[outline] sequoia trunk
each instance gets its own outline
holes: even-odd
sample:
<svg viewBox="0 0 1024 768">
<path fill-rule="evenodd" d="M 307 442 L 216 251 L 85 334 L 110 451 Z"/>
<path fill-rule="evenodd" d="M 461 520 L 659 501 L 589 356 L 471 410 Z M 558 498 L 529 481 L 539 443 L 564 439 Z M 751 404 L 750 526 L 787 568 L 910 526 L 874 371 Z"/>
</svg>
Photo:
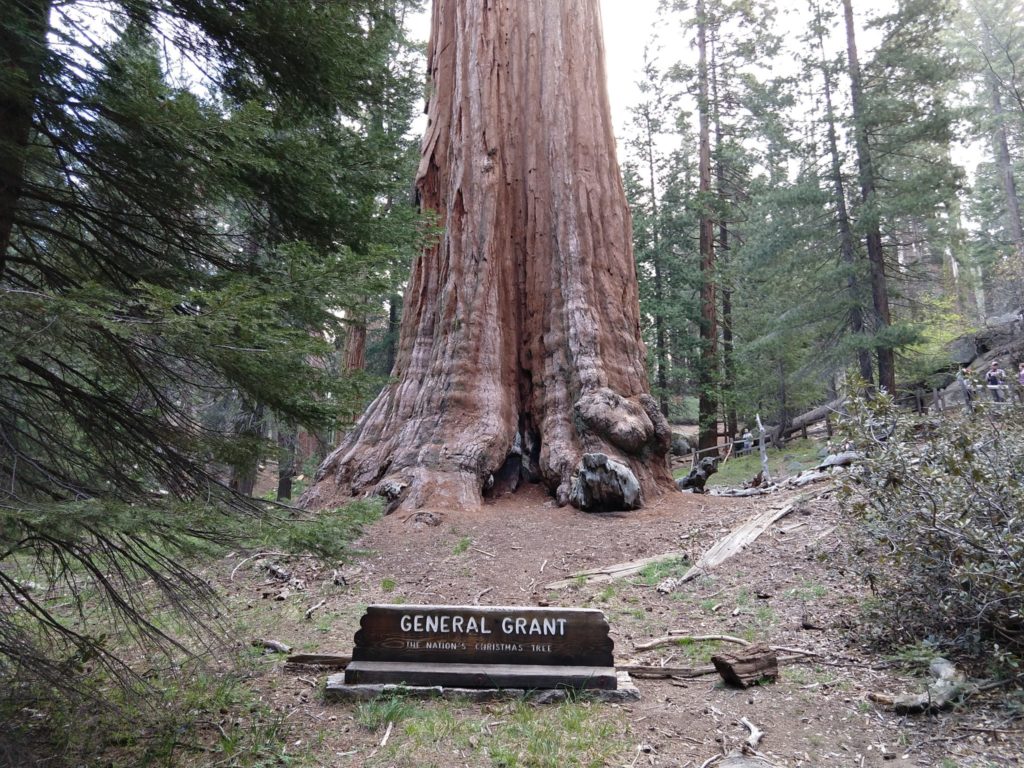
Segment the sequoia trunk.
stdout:
<svg viewBox="0 0 1024 768">
<path fill-rule="evenodd" d="M 415 261 L 409 282 L 393 379 L 321 468 L 304 503 L 319 507 L 374 490 L 406 508 L 474 508 L 485 494 L 514 490 L 522 480 L 543 482 L 559 501 L 587 509 L 631 508 L 672 485 L 665 460 L 671 433 L 648 389 L 631 243 L 631 224 L 617 164 L 606 87 L 598 0 L 523 0 L 483 3 L 476 0 L 435 0 L 428 60 L 432 89 L 417 185 L 423 208 L 437 212 L 444 234 Z"/>
</svg>

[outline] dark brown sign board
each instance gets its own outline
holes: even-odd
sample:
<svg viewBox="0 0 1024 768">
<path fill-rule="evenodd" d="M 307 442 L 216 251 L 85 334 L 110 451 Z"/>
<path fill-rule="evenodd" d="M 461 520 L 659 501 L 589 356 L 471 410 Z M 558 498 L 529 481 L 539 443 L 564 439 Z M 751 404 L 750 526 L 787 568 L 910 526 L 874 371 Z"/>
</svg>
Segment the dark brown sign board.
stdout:
<svg viewBox="0 0 1024 768">
<path fill-rule="evenodd" d="M 368 607 L 355 638 L 352 661 L 346 669 L 345 684 L 387 683 L 426 686 L 481 688 L 545 688 L 562 687 L 615 689 L 616 685 L 612 643 L 606 618 L 600 610 L 527 607 L 377 605 Z"/>
</svg>

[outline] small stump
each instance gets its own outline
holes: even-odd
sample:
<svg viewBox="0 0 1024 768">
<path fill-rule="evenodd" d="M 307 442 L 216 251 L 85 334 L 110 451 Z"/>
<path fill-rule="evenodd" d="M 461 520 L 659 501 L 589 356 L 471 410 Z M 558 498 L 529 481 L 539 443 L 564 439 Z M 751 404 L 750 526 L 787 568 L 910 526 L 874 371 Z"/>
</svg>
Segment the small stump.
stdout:
<svg viewBox="0 0 1024 768">
<path fill-rule="evenodd" d="M 718 654 L 712 657 L 712 661 L 717 671 L 727 684 L 738 687 L 746 688 L 764 681 L 775 681 L 778 677 L 778 663 L 777 654 L 766 645 L 751 645 L 740 650 Z"/>
</svg>

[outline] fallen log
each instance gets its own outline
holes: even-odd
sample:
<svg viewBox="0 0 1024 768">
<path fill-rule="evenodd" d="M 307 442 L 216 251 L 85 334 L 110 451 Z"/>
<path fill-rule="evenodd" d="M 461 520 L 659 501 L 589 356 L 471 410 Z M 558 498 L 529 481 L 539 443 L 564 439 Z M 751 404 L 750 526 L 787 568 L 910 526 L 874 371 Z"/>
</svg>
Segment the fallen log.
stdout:
<svg viewBox="0 0 1024 768">
<path fill-rule="evenodd" d="M 734 752 L 727 756 L 718 764 L 718 768 L 773 768 L 773 764 L 766 759 L 758 755 L 747 755 L 740 752 Z"/>
<path fill-rule="evenodd" d="M 747 688 L 765 681 L 775 681 L 778 677 L 778 658 L 776 653 L 766 645 L 753 645 L 734 651 L 725 652 L 712 656 L 712 664 L 726 683 L 735 687 Z"/>
<path fill-rule="evenodd" d="M 581 582 L 585 584 L 606 582 L 629 577 L 637 574 L 650 565 L 673 559 L 686 559 L 687 553 L 681 550 L 677 550 L 663 554 L 633 561 L 577 572 L 567 578 L 547 584 L 545 589 L 561 589 Z"/>
<path fill-rule="evenodd" d="M 626 665 L 616 665 L 616 671 L 626 671 L 633 677 L 650 679 L 667 678 L 692 678 L 713 675 L 718 671 L 712 665 L 697 667 L 677 667 L 656 665 L 624 664 Z"/>
<path fill-rule="evenodd" d="M 832 414 L 840 411 L 846 402 L 846 398 L 839 398 L 830 402 L 817 407 L 797 416 L 790 421 L 783 431 L 777 428 L 773 428 L 773 437 L 780 437 L 784 440 L 789 436 L 819 422 L 823 421 Z"/>
<path fill-rule="evenodd" d="M 286 664 L 304 665 L 337 668 L 345 668 L 351 661 L 351 656 L 347 655 L 325 654 L 294 654 L 285 659 Z"/>
<path fill-rule="evenodd" d="M 789 514 L 798 507 L 814 497 L 802 496 L 781 508 L 772 508 L 744 523 L 713 545 L 683 577 L 669 578 L 660 583 L 657 588 L 658 593 L 669 594 L 683 584 L 693 580 L 730 558 L 754 541 L 772 525 Z"/>
<path fill-rule="evenodd" d="M 872 693 L 867 696 L 870 700 L 890 706 L 899 714 L 917 714 L 942 711 L 978 691 L 978 686 L 967 681 L 966 676 L 949 661 L 942 658 L 935 658 L 928 668 L 934 679 L 925 692 L 918 694 L 904 694 L 893 696 Z"/>
</svg>

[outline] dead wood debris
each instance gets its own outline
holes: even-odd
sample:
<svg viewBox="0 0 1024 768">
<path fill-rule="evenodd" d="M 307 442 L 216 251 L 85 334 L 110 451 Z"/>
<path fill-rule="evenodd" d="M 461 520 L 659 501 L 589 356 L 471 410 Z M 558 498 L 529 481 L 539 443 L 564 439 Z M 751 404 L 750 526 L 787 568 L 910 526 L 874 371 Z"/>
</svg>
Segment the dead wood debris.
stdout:
<svg viewBox="0 0 1024 768">
<path fill-rule="evenodd" d="M 1024 680 L 1024 674 L 1010 678 L 986 683 L 979 683 L 968 680 L 962 671 L 946 659 L 937 656 L 928 667 L 934 680 L 923 693 L 893 695 L 874 693 L 868 693 L 868 699 L 877 703 L 891 707 L 899 714 L 917 714 L 938 712 L 953 706 L 976 694 L 1009 686 Z"/>
<path fill-rule="evenodd" d="M 579 572 L 573 574 L 568 578 L 547 584 L 544 588 L 558 590 L 581 582 L 585 584 L 599 583 L 621 579 L 638 574 L 647 566 L 668 560 L 685 558 L 688 554 L 681 549 L 656 556 Z"/>
<path fill-rule="evenodd" d="M 683 577 L 666 579 L 657 586 L 657 592 L 664 594 L 670 593 L 680 586 L 693 580 L 729 559 L 754 542 L 772 525 L 805 504 L 820 499 L 821 495 L 804 494 L 781 508 L 772 508 L 743 523 L 713 545 Z"/>
<path fill-rule="evenodd" d="M 634 645 L 635 650 L 640 651 L 651 650 L 658 647 L 671 644 L 705 642 L 727 642 L 747 646 L 751 644 L 744 639 L 728 635 L 692 635 L 670 630 L 668 636 L 657 638 L 648 642 Z"/>
<path fill-rule="evenodd" d="M 285 659 L 285 663 L 290 665 L 309 666 L 327 667 L 332 668 L 345 668 L 351 661 L 351 655 L 329 654 L 294 654 Z"/>
<path fill-rule="evenodd" d="M 316 611 L 324 606 L 327 602 L 326 598 L 320 601 L 305 611 L 304 618 L 305 620 L 309 620 Z"/>
<path fill-rule="evenodd" d="M 251 645 L 258 648 L 262 648 L 268 651 L 276 653 L 290 653 L 292 649 L 291 646 L 279 641 L 270 639 L 257 639 L 252 641 Z"/>
<path fill-rule="evenodd" d="M 764 735 L 762 731 L 746 717 L 741 717 L 740 722 L 749 730 L 749 736 L 746 741 L 746 744 L 752 749 L 756 749 Z"/>
<path fill-rule="evenodd" d="M 747 688 L 765 681 L 776 681 L 779 673 L 778 655 L 766 645 L 748 645 L 739 650 L 712 655 L 712 663 L 726 684 L 736 687 Z"/>
</svg>

